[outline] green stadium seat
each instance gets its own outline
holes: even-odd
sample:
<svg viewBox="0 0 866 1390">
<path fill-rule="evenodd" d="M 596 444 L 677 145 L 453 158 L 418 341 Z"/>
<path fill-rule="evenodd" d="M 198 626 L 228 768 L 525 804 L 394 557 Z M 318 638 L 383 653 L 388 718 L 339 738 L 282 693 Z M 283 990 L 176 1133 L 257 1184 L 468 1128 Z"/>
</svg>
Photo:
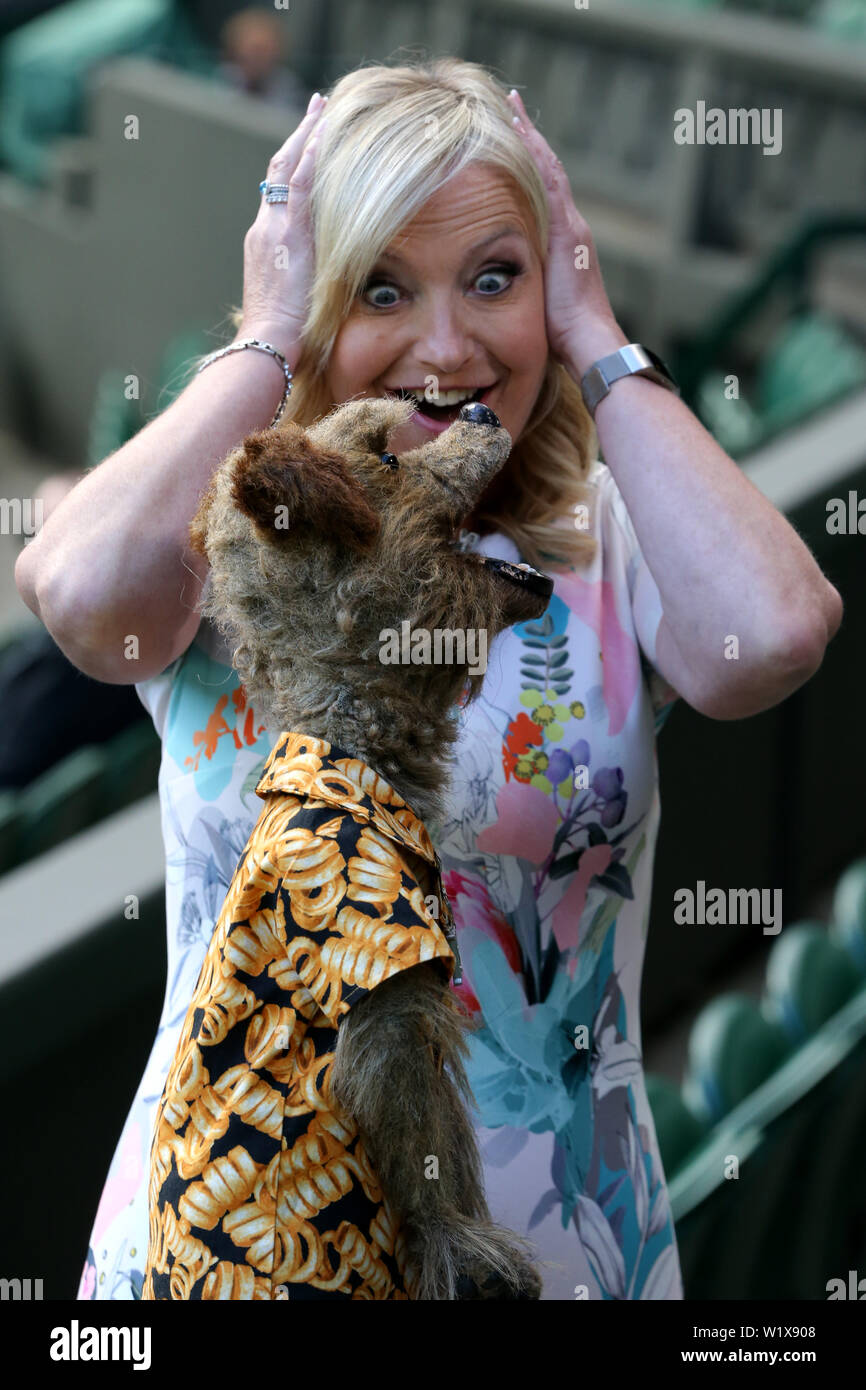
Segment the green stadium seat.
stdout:
<svg viewBox="0 0 866 1390">
<path fill-rule="evenodd" d="M 6 653 L 10 651 L 21 638 L 29 635 L 33 630 L 35 624 L 39 620 L 17 620 L 8 623 L 0 629 L 0 662 Z"/>
<path fill-rule="evenodd" d="M 861 0 L 819 0 L 810 17 L 810 23 L 823 34 L 830 38 L 843 41 L 866 42 L 866 7 Z"/>
<path fill-rule="evenodd" d="M 99 802 L 100 817 L 111 814 L 156 791 L 161 757 L 161 744 L 150 717 L 145 715 L 142 720 L 124 729 L 102 747 L 105 751 L 105 762 Z"/>
<path fill-rule="evenodd" d="M 645 0 L 649 8 L 652 4 L 659 3 L 665 8 L 669 9 L 674 7 L 686 10 L 715 10 L 723 8 L 723 0 Z"/>
<path fill-rule="evenodd" d="M 744 395 L 729 398 L 726 372 L 711 368 L 702 376 L 696 388 L 696 407 L 700 418 L 723 448 L 735 458 L 752 450 L 764 438 L 764 427 L 758 413 Z"/>
<path fill-rule="evenodd" d="M 800 1043 L 815 1032 L 853 997 L 863 983 L 858 969 L 842 946 L 832 939 L 823 925 L 816 923 L 796 923 L 788 926 L 773 944 L 767 961 L 765 990 L 762 1010 L 766 1018 L 780 1026 L 793 1043 Z"/>
<path fill-rule="evenodd" d="M 18 794 L 13 790 L 2 790 L 0 794 L 0 874 L 14 868 L 19 861 L 19 823 L 20 811 Z"/>
<path fill-rule="evenodd" d="M 60 135 L 82 133 L 85 90 L 88 76 L 97 65 L 118 56 L 146 56 L 211 75 L 214 61 L 203 52 L 189 21 L 173 0 L 76 0 L 22 25 L 0 42 L 0 88 L 4 94 L 0 114 L 0 160 L 21 179 L 36 184 L 46 181 L 52 142 Z"/>
<path fill-rule="evenodd" d="M 782 1029 L 764 1017 L 756 1003 L 742 994 L 727 993 L 712 1001 L 703 1009 L 694 1023 L 690 1034 L 686 1075 L 683 1087 L 683 1099 L 694 1113 L 710 1122 L 718 1121 L 737 1104 L 751 1094 L 787 1057 L 791 1047 Z"/>
<path fill-rule="evenodd" d="M 862 974 L 866 975 L 866 859 L 860 859 L 850 866 L 838 881 L 833 901 L 831 922 L 829 930 L 831 937 L 846 949 Z"/>
<path fill-rule="evenodd" d="M 866 351 L 849 332 L 826 315 L 805 312 L 786 323 L 769 346 L 757 368 L 750 396 L 729 397 L 726 374 L 714 367 L 705 371 L 697 384 L 695 404 L 701 419 L 722 446 L 735 457 L 744 455 L 866 383 Z"/>
<path fill-rule="evenodd" d="M 641 0 L 648 10 L 658 6 L 666 10 L 677 8 L 685 10 L 720 10 L 738 12 L 745 8 L 770 20 L 777 20 L 810 28 L 830 38 L 842 41 L 866 41 L 866 7 L 863 0 L 750 0 L 747 6 L 743 0 Z"/>
<path fill-rule="evenodd" d="M 668 1079 L 649 1073 L 645 1076 L 646 1090 L 655 1125 L 663 1167 L 668 1179 L 697 1146 L 706 1133 L 706 1124 L 691 1111 L 683 1099 L 680 1089 Z"/>
<path fill-rule="evenodd" d="M 768 18 L 808 25 L 818 0 L 750 0 L 748 8 L 758 14 L 762 14 Z M 722 7 L 733 11 L 741 7 L 737 3 L 728 0 Z"/>
<path fill-rule="evenodd" d="M 42 774 L 20 793 L 19 863 L 45 852 L 97 820 L 101 815 L 100 790 L 103 785 L 109 745 L 82 747 Z"/>
<path fill-rule="evenodd" d="M 789 1177 L 802 1172 L 802 1144 L 808 1140 L 808 1123 L 798 1116 L 794 1124 L 786 1123 L 784 1143 L 764 1133 L 754 1142 L 748 1131 L 727 1133 L 724 1142 L 702 1158 L 708 1195 L 700 1205 L 680 1219 L 676 1227 L 687 1298 L 770 1297 L 777 1286 L 778 1269 L 791 1254 L 793 1230 L 787 1187 Z M 774 1245 L 767 1240 L 770 1227 L 776 1232 Z M 739 1167 L 735 1171 L 729 1160 L 737 1158 Z"/>
<path fill-rule="evenodd" d="M 88 469 L 95 467 L 120 448 L 142 428 L 145 422 L 142 417 L 140 401 L 126 397 L 126 374 L 119 369 L 109 368 L 102 372 L 97 383 L 90 423 L 86 465 Z"/>
<path fill-rule="evenodd" d="M 669 1187 L 687 1299 L 824 1299 L 828 1278 L 845 1277 L 849 1268 L 860 1267 L 866 1227 L 866 1196 L 861 1179 L 866 1130 L 866 992 L 865 985 L 737 1107 L 729 1111 L 674 1176 Z M 731 1155 L 738 1157 L 739 1167 L 735 1182 L 724 1168 Z"/>
<path fill-rule="evenodd" d="M 95 467 L 110 456 L 143 428 L 146 422 L 140 400 L 126 397 L 126 373 L 116 368 L 106 368 L 99 377 L 90 422 L 87 461 L 88 469 Z M 180 332 L 170 342 L 160 362 L 155 410 L 157 414 L 166 409 L 192 379 L 194 359 L 213 349 L 213 341 L 199 329 Z"/>
<path fill-rule="evenodd" d="M 176 334 L 170 341 L 162 357 L 159 374 L 159 393 L 155 408 L 160 412 L 169 406 L 191 381 L 194 374 L 193 360 L 223 345 L 196 328 Z"/>
<path fill-rule="evenodd" d="M 767 432 L 773 434 L 806 418 L 835 400 L 866 384 L 866 351 L 849 332 L 827 315 L 809 311 L 796 316 L 783 327 L 768 349 L 757 372 L 755 406 Z"/>
<path fill-rule="evenodd" d="M 861 1038 L 860 1047 L 827 1077 L 810 1108 L 811 1127 L 802 1149 L 803 1159 L 789 1188 L 789 1210 L 797 1207 L 797 1250 L 794 1257 L 797 1266 L 805 1269 L 810 1261 L 824 1275 L 823 1286 L 816 1274 L 820 1292 L 829 1276 L 846 1276 L 849 1265 L 839 1260 L 839 1249 L 858 1229 L 866 1237 L 866 1225 L 863 1220 L 862 1176 L 864 1147 L 866 1143 L 866 1046 Z M 861 1274 L 866 1272 L 866 1265 L 860 1264 Z M 856 1258 L 856 1248 L 849 1252 Z"/>
<path fill-rule="evenodd" d="M 162 746 L 150 718 L 143 713 L 143 718 L 103 744 L 82 746 L 23 788 L 0 791 L 0 874 L 53 848 L 93 824 L 157 791 Z"/>
</svg>

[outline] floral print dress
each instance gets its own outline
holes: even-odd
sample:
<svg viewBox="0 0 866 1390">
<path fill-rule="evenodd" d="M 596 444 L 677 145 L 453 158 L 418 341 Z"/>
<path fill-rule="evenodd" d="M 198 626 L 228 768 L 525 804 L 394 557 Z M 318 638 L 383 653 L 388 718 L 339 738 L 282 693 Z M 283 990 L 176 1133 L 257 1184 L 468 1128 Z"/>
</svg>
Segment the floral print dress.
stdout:
<svg viewBox="0 0 866 1390">
<path fill-rule="evenodd" d="M 655 738 L 678 695 L 655 669 L 655 640 L 662 613 L 660 597 L 610 470 L 597 460 L 589 477 L 596 487 L 592 523 L 599 550 L 590 565 L 554 574 L 555 590 L 544 618 L 508 629 L 491 644 L 481 695 L 461 712 L 461 728 L 445 821 L 431 831 L 457 929 L 463 983 L 455 986 L 473 1016 L 468 1072 L 477 1106 L 476 1120 L 491 1214 L 533 1240 L 544 1277 L 543 1299 L 682 1299 L 682 1281 L 667 1189 L 643 1078 L 639 1001 L 660 809 Z M 163 672 L 136 687 L 163 741 L 159 786 L 166 857 L 167 987 L 157 1036 L 115 1152 L 95 1218 L 81 1278 L 79 1299 L 140 1299 L 148 1238 L 147 1172 L 154 1116 L 192 994 L 235 867 L 261 809 L 254 789 L 278 737 L 249 703 L 218 634 L 203 620 L 193 644 Z M 478 542 L 484 553 L 519 562 L 514 542 L 498 532 Z"/>
</svg>

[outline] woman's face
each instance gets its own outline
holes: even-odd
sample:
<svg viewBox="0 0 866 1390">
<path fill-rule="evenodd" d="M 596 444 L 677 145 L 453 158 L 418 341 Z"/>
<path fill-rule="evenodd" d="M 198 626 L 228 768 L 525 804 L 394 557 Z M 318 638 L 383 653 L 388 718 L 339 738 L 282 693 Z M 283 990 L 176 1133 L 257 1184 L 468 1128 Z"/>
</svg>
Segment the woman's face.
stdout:
<svg viewBox="0 0 866 1390">
<path fill-rule="evenodd" d="M 462 171 L 432 197 L 377 262 L 335 340 L 326 378 L 334 402 L 393 394 L 400 388 L 412 388 L 426 399 L 407 424 L 389 438 L 389 449 L 398 454 L 428 442 L 456 419 L 459 402 L 447 409 L 445 392 L 457 390 L 469 397 L 483 386 L 482 400 L 490 406 L 516 443 L 528 419 L 542 383 L 549 351 L 546 335 L 543 268 L 534 247 L 530 225 L 507 179 L 500 171 L 477 163 Z M 440 409 L 436 410 L 433 388 L 438 386 Z"/>
</svg>

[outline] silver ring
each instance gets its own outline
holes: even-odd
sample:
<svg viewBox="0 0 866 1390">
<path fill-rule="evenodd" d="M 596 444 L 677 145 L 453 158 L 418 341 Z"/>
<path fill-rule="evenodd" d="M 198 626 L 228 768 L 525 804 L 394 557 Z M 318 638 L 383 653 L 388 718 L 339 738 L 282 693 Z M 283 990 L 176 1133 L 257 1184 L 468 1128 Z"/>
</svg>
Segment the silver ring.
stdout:
<svg viewBox="0 0 866 1390">
<path fill-rule="evenodd" d="M 270 184 L 266 178 L 260 183 L 259 188 L 260 193 L 264 195 L 266 203 L 287 203 L 289 196 L 289 185 L 277 184 Z"/>
</svg>

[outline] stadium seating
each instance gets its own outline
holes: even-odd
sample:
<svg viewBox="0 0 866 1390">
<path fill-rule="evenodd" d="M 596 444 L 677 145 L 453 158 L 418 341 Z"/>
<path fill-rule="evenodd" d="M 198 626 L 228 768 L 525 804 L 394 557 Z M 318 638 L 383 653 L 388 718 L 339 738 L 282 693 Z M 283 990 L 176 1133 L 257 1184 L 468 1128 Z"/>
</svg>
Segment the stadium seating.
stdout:
<svg viewBox="0 0 866 1390">
<path fill-rule="evenodd" d="M 680 1090 L 669 1080 L 648 1074 L 647 1087 L 670 1191 L 687 1299 L 827 1298 L 827 1283 L 866 1262 L 866 1195 L 861 1178 L 866 1136 L 866 859 L 853 863 L 838 881 L 829 928 L 813 922 L 789 924 L 773 944 L 767 959 L 764 996 L 759 1003 L 741 995 L 725 994 L 704 1008 L 691 1029 L 686 1077 Z"/>
<path fill-rule="evenodd" d="M 693 1026 L 689 1043 L 687 1078 L 683 1089 L 684 1097 L 695 1113 L 717 1122 L 773 1073 L 786 1057 L 790 1047 L 781 1029 L 767 1020 L 752 1001 L 742 995 L 726 994 L 706 1005 Z"/>
<path fill-rule="evenodd" d="M 76 0 L 19 26 L 0 43 L 0 87 L 4 96 L 0 110 L 0 160 L 19 178 L 33 185 L 45 181 L 51 145 L 58 137 L 82 130 L 86 81 L 98 64 L 123 55 L 148 56 L 204 73 L 210 72 L 214 63 L 204 54 L 186 17 L 170 0 Z"/>
<path fill-rule="evenodd" d="M 743 457 L 866 385 L 866 333 L 808 305 L 819 259 L 835 246 L 854 242 L 866 245 L 866 217 L 856 216 L 807 217 L 794 233 L 768 255 L 749 282 L 715 314 L 700 335 L 672 356 L 672 368 L 686 400 L 732 457 Z M 769 335 L 764 334 L 758 358 L 743 350 L 743 341 L 751 326 L 781 293 L 791 305 L 788 317 Z"/>
<path fill-rule="evenodd" d="M 20 789 L 0 790 L 0 875 L 51 850 L 91 826 L 156 791 L 161 746 L 149 715 L 142 709 L 142 718 L 103 743 L 81 746 Z M 16 624 L 0 633 L 0 652 L 5 651 L 29 626 Z"/>
<path fill-rule="evenodd" d="M 129 440 L 147 423 L 140 399 L 128 397 L 124 373 L 116 368 L 106 368 L 101 374 L 97 383 L 87 448 L 87 468 L 95 467 Z M 161 413 L 185 386 L 191 374 L 191 364 L 194 358 L 213 350 L 213 344 L 199 329 L 179 332 L 170 341 L 160 364 L 156 397 L 156 412 Z"/>
<path fill-rule="evenodd" d="M 791 1041 L 798 1043 L 812 1035 L 856 994 L 862 982 L 857 966 L 843 946 L 835 942 L 820 924 L 801 923 L 788 926 L 773 945 L 767 964 L 764 1010 L 767 1016 L 777 1021 Z"/>
</svg>

